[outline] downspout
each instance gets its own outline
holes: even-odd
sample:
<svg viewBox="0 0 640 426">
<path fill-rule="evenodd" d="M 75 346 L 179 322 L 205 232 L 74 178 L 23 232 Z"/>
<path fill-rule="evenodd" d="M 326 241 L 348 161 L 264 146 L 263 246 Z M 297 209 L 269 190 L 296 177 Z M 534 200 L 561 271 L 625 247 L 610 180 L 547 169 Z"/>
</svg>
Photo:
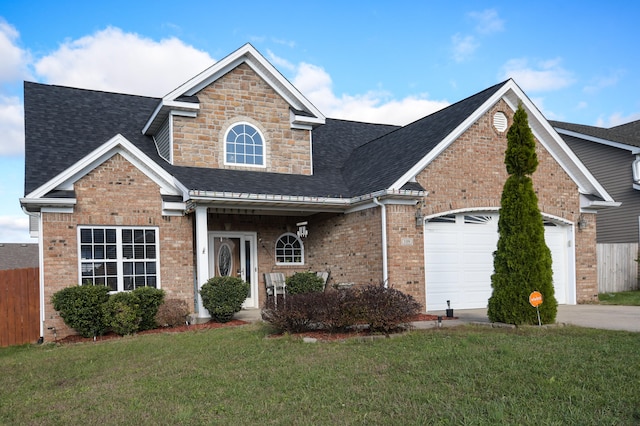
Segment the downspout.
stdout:
<svg viewBox="0 0 640 426">
<path fill-rule="evenodd" d="M 43 242 L 42 217 L 41 213 L 36 213 L 27 211 L 25 205 L 21 206 L 24 213 L 29 216 L 38 218 L 38 261 L 39 269 L 38 273 L 39 283 L 39 288 L 40 322 L 39 326 L 40 334 L 39 343 L 44 342 L 44 327 L 45 315 L 44 308 L 45 304 L 44 289 L 44 280 L 43 275 L 44 271 L 43 264 Z"/>
<path fill-rule="evenodd" d="M 381 207 L 381 215 L 382 237 L 382 244 L 383 278 L 383 285 L 386 289 L 388 286 L 388 264 L 387 255 L 388 257 L 387 248 L 387 241 L 386 210 L 386 206 L 378 201 L 378 197 L 374 197 L 373 202 L 377 205 Z"/>
</svg>

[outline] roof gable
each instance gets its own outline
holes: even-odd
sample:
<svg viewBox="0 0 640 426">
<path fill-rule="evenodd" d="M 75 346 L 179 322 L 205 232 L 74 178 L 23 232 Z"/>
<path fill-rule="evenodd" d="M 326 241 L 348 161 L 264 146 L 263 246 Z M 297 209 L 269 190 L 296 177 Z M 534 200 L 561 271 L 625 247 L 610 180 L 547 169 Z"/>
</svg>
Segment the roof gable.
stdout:
<svg viewBox="0 0 640 426">
<path fill-rule="evenodd" d="M 247 64 L 291 106 L 291 127 L 306 128 L 312 127 L 325 123 L 325 116 L 249 43 L 245 45 L 177 88 L 162 98 L 142 129 L 143 134 L 155 134 L 166 118 L 171 113 L 182 115 L 195 116 L 199 108 L 196 97 L 197 93 L 243 63 Z"/>
<path fill-rule="evenodd" d="M 155 98 L 25 82 L 24 87 L 25 141 L 25 182 L 24 193 L 29 194 L 86 156 L 119 133 L 150 157 L 161 163 L 153 141 L 150 137 L 142 135 L 140 129 L 159 99 Z"/>
<path fill-rule="evenodd" d="M 420 165 L 441 144 L 460 127 L 466 128 L 471 124 L 470 117 L 505 83 L 500 83 L 399 129 L 361 146 L 354 150 L 343 167 L 343 174 L 356 192 L 366 193 L 381 189 L 399 189 L 410 180 L 417 172 L 410 177 L 402 178 L 416 166 L 421 169 L 425 167 Z"/>
</svg>

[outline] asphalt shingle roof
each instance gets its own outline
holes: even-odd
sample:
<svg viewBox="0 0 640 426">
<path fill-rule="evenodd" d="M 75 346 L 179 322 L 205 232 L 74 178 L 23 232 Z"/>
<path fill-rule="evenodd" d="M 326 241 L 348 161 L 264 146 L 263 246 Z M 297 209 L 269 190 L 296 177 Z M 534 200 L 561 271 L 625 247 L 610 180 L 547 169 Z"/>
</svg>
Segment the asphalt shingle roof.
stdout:
<svg viewBox="0 0 640 426">
<path fill-rule="evenodd" d="M 449 134 L 505 84 L 504 82 L 495 85 L 485 90 L 410 124 L 360 146 L 353 151 L 343 167 L 343 174 L 355 193 L 369 193 L 382 188 L 387 188 L 391 185 L 426 155 Z"/>
<path fill-rule="evenodd" d="M 479 93 L 404 127 L 330 119 L 313 131 L 313 176 L 308 176 L 252 171 L 245 171 L 172 166 L 159 156 L 152 137 L 141 134 L 142 128 L 160 101 L 159 98 L 105 92 L 25 82 L 25 119 L 26 137 L 25 160 L 25 195 L 31 192 L 74 164 L 116 135 L 121 134 L 191 190 L 321 197 L 352 197 L 386 189 L 408 170 L 499 89 L 504 83 L 497 84 Z"/>
<path fill-rule="evenodd" d="M 609 128 L 605 128 L 557 121 L 550 121 L 550 124 L 554 127 L 594 137 L 610 141 L 617 142 L 638 147 L 640 147 L 640 120 L 622 125 Z"/>
<path fill-rule="evenodd" d="M 39 253 L 37 244 L 11 243 L 0 243 L 0 270 L 18 269 L 25 268 L 33 268 L 39 266 Z"/>
</svg>

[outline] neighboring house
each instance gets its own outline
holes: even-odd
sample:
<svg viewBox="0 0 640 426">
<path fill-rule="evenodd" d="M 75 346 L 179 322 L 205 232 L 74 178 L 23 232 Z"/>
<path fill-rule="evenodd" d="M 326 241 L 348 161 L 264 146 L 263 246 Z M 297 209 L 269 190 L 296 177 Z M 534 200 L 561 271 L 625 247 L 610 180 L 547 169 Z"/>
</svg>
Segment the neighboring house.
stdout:
<svg viewBox="0 0 640 426">
<path fill-rule="evenodd" d="M 30 268 L 37 268 L 39 264 L 38 252 L 39 254 L 38 244 L 13 243 L 0 243 L 0 270 L 4 270 Z"/>
<path fill-rule="evenodd" d="M 49 303 L 53 293 L 67 286 L 89 283 L 104 284 L 119 292 L 146 285 L 164 288 L 168 297 L 185 299 L 199 318 L 209 318 L 197 291 L 213 275 L 238 275 L 251 284 L 245 308 L 259 308 L 265 301 L 264 274 L 269 272 L 330 271 L 330 283 L 386 284 L 414 296 L 428 310 L 444 310 L 448 299 L 455 309 L 485 307 L 491 293 L 490 278 L 502 188 L 507 176 L 504 164 L 506 133 L 518 104 L 522 103 L 537 141 L 539 167 L 533 177 L 554 261 L 554 285 L 558 302 L 569 304 L 597 301 L 596 241 L 595 212 L 616 202 L 593 177 L 513 80 L 502 82 L 404 127 L 328 119 L 248 43 L 161 99 L 30 83 L 25 83 L 26 162 L 25 195 L 20 204 L 38 221 L 38 235 L 42 259 L 41 279 L 43 332 L 54 325 L 60 335 L 69 332 Z"/>
<path fill-rule="evenodd" d="M 640 238 L 639 224 L 640 220 L 640 120 L 611 128 L 604 128 L 559 122 L 550 122 L 569 146 L 614 199 L 622 204 L 619 208 L 602 210 L 597 216 L 597 234 L 599 285 L 600 292 L 631 290 L 638 289 L 638 245 Z"/>
</svg>

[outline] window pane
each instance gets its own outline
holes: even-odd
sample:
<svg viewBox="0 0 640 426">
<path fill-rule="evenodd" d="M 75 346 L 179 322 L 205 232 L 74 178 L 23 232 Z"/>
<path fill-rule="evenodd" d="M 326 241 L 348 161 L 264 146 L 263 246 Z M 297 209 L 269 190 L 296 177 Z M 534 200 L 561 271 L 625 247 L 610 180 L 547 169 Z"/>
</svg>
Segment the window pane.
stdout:
<svg viewBox="0 0 640 426">
<path fill-rule="evenodd" d="M 114 229 L 107 229 L 106 232 L 106 242 L 112 244 L 116 243 L 116 230 Z"/>
<path fill-rule="evenodd" d="M 146 247 L 146 258 L 149 259 L 155 259 L 156 257 L 156 249 L 154 245 L 150 245 Z"/>
<path fill-rule="evenodd" d="M 109 259 L 116 259 L 117 253 L 116 246 L 114 245 L 110 245 L 106 247 L 106 258 Z"/>
<path fill-rule="evenodd" d="M 117 278 L 115 277 L 108 277 L 107 280 L 107 285 L 110 289 L 112 291 L 117 291 Z"/>
<path fill-rule="evenodd" d="M 136 229 L 138 230 L 134 230 L 134 242 L 137 243 L 144 243 L 144 230 Z"/>
<path fill-rule="evenodd" d="M 82 263 L 81 266 L 81 275 L 84 277 L 92 277 L 93 275 L 93 264 L 91 263 Z"/>
<path fill-rule="evenodd" d="M 135 245 L 134 248 L 134 258 L 137 259 L 143 259 L 144 257 L 144 246 L 142 245 Z"/>
<path fill-rule="evenodd" d="M 128 259 L 132 259 L 133 257 L 133 246 L 131 245 L 124 245 L 123 248 L 123 258 Z"/>
<path fill-rule="evenodd" d="M 157 286 L 156 277 L 154 276 L 149 276 L 148 275 L 146 284 L 149 288 L 150 287 L 156 288 Z"/>
<path fill-rule="evenodd" d="M 135 262 L 135 274 L 138 275 L 144 275 L 145 273 L 144 263 L 142 262 Z"/>
<path fill-rule="evenodd" d="M 133 273 L 133 263 L 131 262 L 126 262 L 124 263 L 123 264 L 123 273 L 125 276 L 128 275 L 132 275 Z"/>
<path fill-rule="evenodd" d="M 117 274 L 117 263 L 113 262 L 107 262 L 106 265 L 106 274 L 110 276 L 116 276 Z"/>
<path fill-rule="evenodd" d="M 104 230 L 102 229 L 94 229 L 93 232 L 93 242 L 96 243 L 104 243 Z"/>
<path fill-rule="evenodd" d="M 94 258 L 97 259 L 103 259 L 105 258 L 104 253 L 104 246 L 95 246 L 94 249 Z"/>
<path fill-rule="evenodd" d="M 136 276 L 135 279 L 135 288 L 144 287 L 145 285 L 145 281 L 146 281 L 144 276 Z"/>
<path fill-rule="evenodd" d="M 154 262 L 146 262 L 146 273 L 149 275 L 155 275 L 156 273 L 156 263 Z"/>
<path fill-rule="evenodd" d="M 88 229 L 81 229 L 80 233 L 81 235 L 81 243 L 91 243 L 92 241 L 92 230 Z"/>
<path fill-rule="evenodd" d="M 134 285 L 133 278 L 131 277 L 124 277 L 124 290 L 127 291 L 134 290 Z"/>
<path fill-rule="evenodd" d="M 132 243 L 133 241 L 132 230 L 128 229 L 124 229 L 126 230 L 122 230 L 122 242 L 125 243 Z"/>
<path fill-rule="evenodd" d="M 89 245 L 82 245 L 81 248 L 81 259 L 92 259 L 92 247 Z"/>
<path fill-rule="evenodd" d="M 145 234 L 145 239 L 146 243 L 155 243 L 155 231 L 153 230 L 147 230 Z"/>
</svg>

